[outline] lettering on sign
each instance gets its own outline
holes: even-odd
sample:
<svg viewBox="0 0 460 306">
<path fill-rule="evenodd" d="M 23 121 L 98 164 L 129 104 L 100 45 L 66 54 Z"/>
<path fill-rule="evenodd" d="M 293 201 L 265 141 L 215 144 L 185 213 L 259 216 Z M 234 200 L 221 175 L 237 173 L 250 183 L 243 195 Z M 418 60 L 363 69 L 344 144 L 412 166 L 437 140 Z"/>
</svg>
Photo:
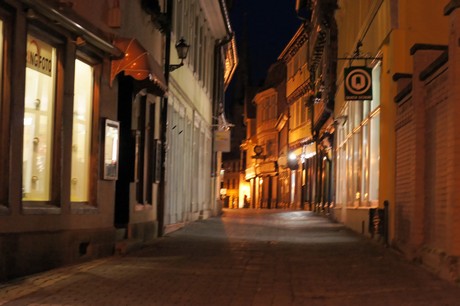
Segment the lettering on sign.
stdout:
<svg viewBox="0 0 460 306">
<path fill-rule="evenodd" d="M 344 82 L 345 88 L 344 87 L 345 95 L 345 100 L 372 100 L 372 72 L 371 68 L 363 66 L 365 67 L 349 67 L 345 68 L 344 78 Z"/>
<path fill-rule="evenodd" d="M 44 74 L 51 76 L 52 74 L 53 60 L 52 62 L 53 47 L 34 37 L 28 34 L 27 40 L 27 44 L 26 65 L 27 67 Z"/>
</svg>

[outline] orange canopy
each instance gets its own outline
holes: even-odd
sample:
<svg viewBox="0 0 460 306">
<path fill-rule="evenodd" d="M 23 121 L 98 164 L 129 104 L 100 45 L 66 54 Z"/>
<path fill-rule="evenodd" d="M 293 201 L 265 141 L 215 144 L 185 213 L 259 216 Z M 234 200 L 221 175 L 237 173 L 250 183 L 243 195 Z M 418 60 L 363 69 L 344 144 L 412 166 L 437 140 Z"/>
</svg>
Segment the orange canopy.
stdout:
<svg viewBox="0 0 460 306">
<path fill-rule="evenodd" d="M 165 92 L 167 91 L 166 81 L 165 81 L 162 68 L 141 44 L 134 38 L 119 38 L 114 41 L 114 45 L 124 53 L 124 57 L 120 59 L 112 60 L 111 67 L 110 85 L 111 85 L 117 74 L 124 71 L 125 75 L 131 76 L 137 80 L 144 80 L 148 78 L 162 90 Z"/>
</svg>

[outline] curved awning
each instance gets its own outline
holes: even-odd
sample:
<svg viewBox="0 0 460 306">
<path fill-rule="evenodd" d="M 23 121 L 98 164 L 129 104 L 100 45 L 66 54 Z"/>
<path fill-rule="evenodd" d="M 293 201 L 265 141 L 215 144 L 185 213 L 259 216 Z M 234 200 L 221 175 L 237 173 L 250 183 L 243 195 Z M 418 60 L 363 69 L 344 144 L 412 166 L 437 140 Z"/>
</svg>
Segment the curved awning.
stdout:
<svg viewBox="0 0 460 306">
<path fill-rule="evenodd" d="M 114 45 L 124 53 L 124 56 L 120 59 L 112 60 L 111 66 L 110 85 L 118 74 L 123 71 L 125 75 L 129 75 L 135 79 L 141 81 L 148 79 L 161 90 L 166 93 L 167 87 L 163 72 L 163 70 L 160 65 L 139 42 L 134 38 L 119 38 L 114 41 Z"/>
</svg>

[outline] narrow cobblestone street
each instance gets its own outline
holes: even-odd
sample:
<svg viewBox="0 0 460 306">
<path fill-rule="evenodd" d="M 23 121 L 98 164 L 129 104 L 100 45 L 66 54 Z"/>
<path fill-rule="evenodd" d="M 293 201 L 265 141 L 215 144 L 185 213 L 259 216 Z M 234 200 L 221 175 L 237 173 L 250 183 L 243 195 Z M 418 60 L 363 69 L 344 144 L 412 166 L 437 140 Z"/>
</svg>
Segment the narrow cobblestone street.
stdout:
<svg viewBox="0 0 460 306">
<path fill-rule="evenodd" d="M 184 228 L 158 240 L 147 247 L 124 256 L 115 256 L 78 265 L 53 270 L 0 285 L 0 305 L 220 305 L 428 305 L 460 305 L 460 289 L 457 285 L 438 279 L 416 264 L 408 262 L 393 250 L 384 247 L 310 212 L 302 211 L 240 209 L 236 210 L 226 210 L 221 218 L 214 218 L 189 224 Z"/>
</svg>

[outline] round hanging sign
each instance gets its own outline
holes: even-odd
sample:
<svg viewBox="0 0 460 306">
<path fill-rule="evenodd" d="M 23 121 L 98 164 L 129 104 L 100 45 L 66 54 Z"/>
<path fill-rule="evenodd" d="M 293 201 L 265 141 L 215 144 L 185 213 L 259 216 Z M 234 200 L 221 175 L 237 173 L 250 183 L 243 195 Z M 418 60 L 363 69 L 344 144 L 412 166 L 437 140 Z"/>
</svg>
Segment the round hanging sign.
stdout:
<svg viewBox="0 0 460 306">
<path fill-rule="evenodd" d="M 367 67 L 349 67 L 345 69 L 345 100 L 372 100 L 372 70 Z"/>
</svg>

